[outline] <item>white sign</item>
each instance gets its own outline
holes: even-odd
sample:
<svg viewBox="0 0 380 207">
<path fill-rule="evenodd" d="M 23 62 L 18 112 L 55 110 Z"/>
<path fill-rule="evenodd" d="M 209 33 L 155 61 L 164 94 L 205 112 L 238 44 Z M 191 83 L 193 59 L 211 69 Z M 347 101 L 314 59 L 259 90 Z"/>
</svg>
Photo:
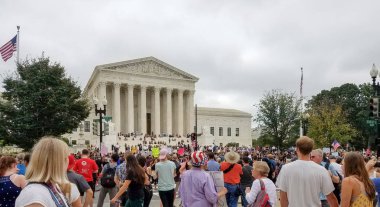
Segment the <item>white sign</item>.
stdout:
<svg viewBox="0 0 380 207">
<path fill-rule="evenodd" d="M 224 186 L 224 181 L 223 172 L 221 171 L 205 171 L 210 174 L 213 179 L 215 187 L 216 187 L 218 193 Z M 218 199 L 218 205 L 216 206 L 227 206 L 227 204 L 225 196 L 223 196 Z"/>
</svg>

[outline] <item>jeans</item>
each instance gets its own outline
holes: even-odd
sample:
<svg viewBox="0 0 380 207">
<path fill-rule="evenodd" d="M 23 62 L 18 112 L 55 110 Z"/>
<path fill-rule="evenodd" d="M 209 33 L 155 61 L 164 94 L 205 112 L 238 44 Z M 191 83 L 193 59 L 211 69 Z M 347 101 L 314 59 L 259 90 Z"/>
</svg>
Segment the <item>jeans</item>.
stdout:
<svg viewBox="0 0 380 207">
<path fill-rule="evenodd" d="M 245 191 L 246 187 L 240 185 L 240 188 L 242 193 L 241 198 L 241 202 L 243 207 L 247 207 L 248 205 L 248 203 L 246 199 L 246 195 Z"/>
<path fill-rule="evenodd" d="M 144 200 L 142 199 L 144 198 L 139 198 L 141 199 L 136 199 L 134 200 L 128 199 L 125 205 L 125 207 L 143 207 Z"/>
<path fill-rule="evenodd" d="M 173 207 L 174 203 L 174 189 L 167 191 L 159 191 L 159 196 L 162 203 L 163 207 Z"/>
<path fill-rule="evenodd" d="M 102 207 L 104 202 L 104 200 L 108 192 L 110 200 L 113 198 L 114 198 L 118 191 L 118 188 L 116 187 L 111 188 L 107 188 L 101 187 L 98 200 L 97 207 Z M 110 207 L 116 207 L 117 205 L 118 204 L 112 205 L 114 204 L 110 204 Z"/>
<path fill-rule="evenodd" d="M 238 200 L 239 196 L 238 192 L 239 184 L 234 184 L 236 185 L 225 183 L 224 184 L 225 188 L 226 186 L 227 192 L 226 196 L 227 206 L 230 207 L 237 207 Z"/>
<path fill-rule="evenodd" d="M 329 207 L 329 205 L 327 201 L 328 200 L 321 200 L 321 207 Z"/>
</svg>

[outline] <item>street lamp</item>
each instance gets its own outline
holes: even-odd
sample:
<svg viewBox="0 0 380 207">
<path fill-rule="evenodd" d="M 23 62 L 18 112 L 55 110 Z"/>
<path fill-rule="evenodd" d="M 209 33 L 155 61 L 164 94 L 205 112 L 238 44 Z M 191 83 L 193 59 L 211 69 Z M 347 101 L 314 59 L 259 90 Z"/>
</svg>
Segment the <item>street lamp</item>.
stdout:
<svg viewBox="0 0 380 207">
<path fill-rule="evenodd" d="M 307 113 L 304 113 L 302 116 L 303 120 L 302 125 L 303 132 L 303 136 L 306 136 L 307 135 L 308 125 L 308 120 L 310 117 L 311 116 Z"/>
<path fill-rule="evenodd" d="M 379 74 L 379 70 L 377 68 L 375 64 L 374 63 L 370 71 L 370 75 L 372 79 L 373 95 L 373 96 L 372 100 L 378 97 L 380 93 L 380 85 L 378 81 L 376 84 L 376 79 Z M 377 157 L 379 157 L 380 155 L 380 148 L 379 133 L 379 129 L 378 118 L 378 114 L 374 114 L 373 118 L 375 119 L 376 127 L 376 137 L 375 142 L 377 153 Z M 374 106 L 377 107 L 379 106 Z"/>
<path fill-rule="evenodd" d="M 102 101 L 103 106 L 103 110 L 100 105 L 99 109 L 98 106 L 98 104 L 99 102 L 97 98 L 95 97 L 94 96 L 93 100 L 95 107 L 95 115 L 96 117 L 99 113 L 99 119 L 100 127 L 99 125 L 100 137 L 100 142 L 99 151 L 101 154 L 101 150 L 103 135 L 103 126 L 102 128 L 103 122 L 103 114 L 105 117 L 106 113 L 106 109 L 107 101 L 105 97 L 104 97 Z"/>
</svg>

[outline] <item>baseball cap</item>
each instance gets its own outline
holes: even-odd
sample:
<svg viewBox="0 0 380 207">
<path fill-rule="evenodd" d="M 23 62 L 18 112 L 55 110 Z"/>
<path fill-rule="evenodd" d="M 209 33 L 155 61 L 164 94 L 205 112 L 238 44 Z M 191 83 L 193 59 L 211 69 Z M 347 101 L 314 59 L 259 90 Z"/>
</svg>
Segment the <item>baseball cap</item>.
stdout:
<svg viewBox="0 0 380 207">
<path fill-rule="evenodd" d="M 159 159 L 162 160 L 166 158 L 169 153 L 169 151 L 165 148 L 164 148 L 160 150 Z"/>
</svg>

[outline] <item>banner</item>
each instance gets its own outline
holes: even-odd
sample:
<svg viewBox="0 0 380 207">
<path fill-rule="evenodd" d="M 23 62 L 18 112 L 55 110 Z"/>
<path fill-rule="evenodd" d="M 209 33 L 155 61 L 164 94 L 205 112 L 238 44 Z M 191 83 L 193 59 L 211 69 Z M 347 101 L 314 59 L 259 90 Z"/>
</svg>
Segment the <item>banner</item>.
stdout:
<svg viewBox="0 0 380 207">
<path fill-rule="evenodd" d="M 184 154 L 184 148 L 179 148 L 177 152 L 180 156 L 183 156 Z"/>
<path fill-rule="evenodd" d="M 159 157 L 159 148 L 152 148 L 152 156 L 155 158 Z"/>
</svg>

